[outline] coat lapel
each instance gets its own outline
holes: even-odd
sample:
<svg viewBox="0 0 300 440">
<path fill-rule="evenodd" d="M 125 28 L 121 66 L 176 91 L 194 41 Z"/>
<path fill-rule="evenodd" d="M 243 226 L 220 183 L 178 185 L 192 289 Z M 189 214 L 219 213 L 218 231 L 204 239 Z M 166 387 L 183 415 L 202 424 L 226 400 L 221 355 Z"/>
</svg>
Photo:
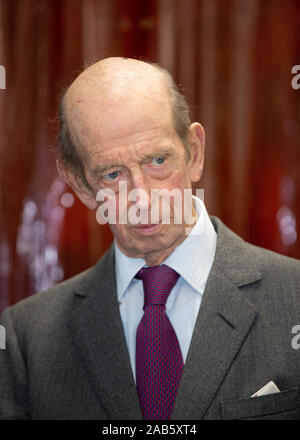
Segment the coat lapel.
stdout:
<svg viewBox="0 0 300 440">
<path fill-rule="evenodd" d="M 107 253 L 91 271 L 90 275 L 76 292 L 73 313 L 70 323 L 73 338 L 86 370 L 101 403 L 107 412 L 109 419 L 142 419 L 142 415 L 130 364 L 129 356 L 120 315 L 116 291 L 114 265 L 114 254 L 112 246 Z"/>
<path fill-rule="evenodd" d="M 217 247 L 214 262 L 205 288 L 191 343 L 173 410 L 172 419 L 200 419 L 204 417 L 216 394 L 232 362 L 244 341 L 256 317 L 256 311 L 253 305 L 244 298 L 240 286 L 254 282 L 261 278 L 261 272 L 245 256 L 245 242 L 224 226 L 218 219 L 211 218 L 217 231 Z"/>
</svg>

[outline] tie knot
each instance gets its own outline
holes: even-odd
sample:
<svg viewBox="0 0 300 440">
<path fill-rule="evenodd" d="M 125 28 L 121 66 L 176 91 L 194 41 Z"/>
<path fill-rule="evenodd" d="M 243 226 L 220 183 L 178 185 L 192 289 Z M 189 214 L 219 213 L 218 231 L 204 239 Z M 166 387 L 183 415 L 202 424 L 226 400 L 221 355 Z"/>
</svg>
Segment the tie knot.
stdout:
<svg viewBox="0 0 300 440">
<path fill-rule="evenodd" d="M 142 279 L 143 283 L 145 300 L 144 305 L 144 310 L 147 305 L 165 305 L 169 294 L 176 283 L 179 275 L 176 271 L 167 266 L 163 264 L 163 265 L 147 267 L 148 268 L 143 268 L 136 274 L 135 278 Z"/>
</svg>

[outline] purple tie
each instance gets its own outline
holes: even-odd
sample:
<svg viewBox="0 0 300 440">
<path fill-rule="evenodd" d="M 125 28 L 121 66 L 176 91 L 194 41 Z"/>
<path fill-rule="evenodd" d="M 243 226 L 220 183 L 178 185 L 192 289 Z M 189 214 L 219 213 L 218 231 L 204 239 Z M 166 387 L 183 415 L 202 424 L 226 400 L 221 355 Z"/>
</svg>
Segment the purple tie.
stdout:
<svg viewBox="0 0 300 440">
<path fill-rule="evenodd" d="M 144 314 L 138 326 L 136 336 L 136 385 L 144 420 L 168 420 L 171 416 L 177 391 L 183 368 L 183 359 L 177 337 L 165 311 L 165 306 L 167 299 L 179 276 L 177 272 L 165 265 L 161 265 L 141 269 L 135 277 L 143 280 L 144 292 Z"/>
</svg>

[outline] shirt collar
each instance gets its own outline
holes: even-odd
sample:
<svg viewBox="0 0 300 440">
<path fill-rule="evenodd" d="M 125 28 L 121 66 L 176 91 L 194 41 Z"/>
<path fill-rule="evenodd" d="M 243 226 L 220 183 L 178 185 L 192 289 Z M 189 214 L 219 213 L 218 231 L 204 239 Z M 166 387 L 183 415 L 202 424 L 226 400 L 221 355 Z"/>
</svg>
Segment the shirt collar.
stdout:
<svg viewBox="0 0 300 440">
<path fill-rule="evenodd" d="M 203 201 L 195 196 L 193 196 L 198 217 L 197 222 L 185 240 L 165 259 L 164 263 L 173 269 L 178 273 L 198 292 L 202 294 L 209 274 L 216 250 L 217 235 L 210 219 Z"/>
<path fill-rule="evenodd" d="M 214 257 L 216 246 L 216 233 L 207 212 L 204 204 L 201 199 L 193 195 L 198 218 L 196 223 L 186 238 L 162 263 L 167 265 L 175 270 L 198 292 L 202 294 L 204 290 L 205 285 Z M 120 300 L 137 272 L 145 265 L 145 260 L 141 258 L 134 258 L 126 256 L 119 248 L 114 239 L 115 257 L 115 265 L 118 299 Z"/>
<path fill-rule="evenodd" d="M 114 239 L 115 257 L 115 268 L 117 287 L 118 297 L 119 301 L 124 294 L 130 283 L 136 274 L 145 264 L 145 260 L 141 258 L 135 258 L 129 257 L 122 252 L 117 245 Z"/>
</svg>

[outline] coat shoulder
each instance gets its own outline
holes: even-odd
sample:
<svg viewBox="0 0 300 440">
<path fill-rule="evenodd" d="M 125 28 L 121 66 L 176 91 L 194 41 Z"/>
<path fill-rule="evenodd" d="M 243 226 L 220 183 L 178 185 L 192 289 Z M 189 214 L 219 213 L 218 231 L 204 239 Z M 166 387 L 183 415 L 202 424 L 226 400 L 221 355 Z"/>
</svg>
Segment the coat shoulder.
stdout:
<svg viewBox="0 0 300 440">
<path fill-rule="evenodd" d="M 0 318 L 4 321 L 9 317 L 21 331 L 25 327 L 35 327 L 38 323 L 48 325 L 52 322 L 62 321 L 67 317 L 74 305 L 74 298 L 76 294 L 86 296 L 99 282 L 104 277 L 110 280 L 114 277 L 111 268 L 114 255 L 111 247 L 100 259 L 96 265 L 76 275 L 45 290 L 30 296 L 5 309 Z"/>
<path fill-rule="evenodd" d="M 39 308 L 42 310 L 61 305 L 62 303 L 67 302 L 69 297 L 76 291 L 80 291 L 80 287 L 86 283 L 89 279 L 94 268 L 90 268 L 82 272 L 45 290 L 38 293 L 32 295 L 26 298 L 21 300 L 4 311 L 4 313 L 9 309 L 13 314 L 17 313 L 28 312 L 31 310 L 35 310 Z"/>
<path fill-rule="evenodd" d="M 248 243 L 222 223 L 222 221 L 215 217 L 211 217 L 213 224 L 218 236 L 217 245 L 216 258 L 220 267 L 224 268 L 228 274 L 238 279 L 243 277 L 246 272 L 249 276 L 256 271 L 261 274 L 263 278 L 276 280 L 280 279 L 295 284 L 300 282 L 300 260 L 280 254 L 276 252 Z"/>
<path fill-rule="evenodd" d="M 299 299 L 300 289 L 300 260 L 277 253 L 248 243 L 247 246 L 252 257 L 253 261 L 255 261 L 257 266 L 259 266 L 263 276 L 264 282 L 267 283 L 270 288 L 279 295 L 286 294 L 286 292 L 295 293 L 295 301 L 298 297 L 298 304 L 300 303 Z"/>
<path fill-rule="evenodd" d="M 251 244 L 247 242 L 244 242 L 248 252 L 250 257 L 250 254 L 261 266 L 263 268 L 272 270 L 276 270 L 280 269 L 285 270 L 287 269 L 295 272 L 295 275 L 300 274 L 300 260 L 264 248 Z"/>
</svg>

